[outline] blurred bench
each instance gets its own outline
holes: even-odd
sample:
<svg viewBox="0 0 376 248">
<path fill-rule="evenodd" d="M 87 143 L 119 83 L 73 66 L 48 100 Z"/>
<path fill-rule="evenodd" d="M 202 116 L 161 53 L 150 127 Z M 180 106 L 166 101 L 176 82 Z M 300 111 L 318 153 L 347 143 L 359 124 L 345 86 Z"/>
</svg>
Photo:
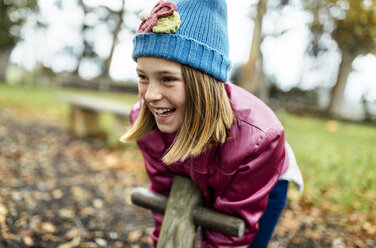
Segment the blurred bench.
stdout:
<svg viewBox="0 0 376 248">
<path fill-rule="evenodd" d="M 100 114 L 106 112 L 114 115 L 114 121 L 112 129 L 107 135 L 111 137 L 119 137 L 125 131 L 125 127 L 129 124 L 129 115 L 131 107 L 117 101 L 91 96 L 84 96 L 76 94 L 62 93 L 57 95 L 57 100 L 63 102 L 70 104 L 69 127 L 73 134 L 79 137 L 96 136 L 101 134 L 100 125 Z"/>
</svg>

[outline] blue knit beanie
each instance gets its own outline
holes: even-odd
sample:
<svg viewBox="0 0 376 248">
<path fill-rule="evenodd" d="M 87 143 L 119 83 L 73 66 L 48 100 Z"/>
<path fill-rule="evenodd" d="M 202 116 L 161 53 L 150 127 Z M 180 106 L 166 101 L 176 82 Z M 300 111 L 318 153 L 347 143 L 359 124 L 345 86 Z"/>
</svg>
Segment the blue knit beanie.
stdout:
<svg viewBox="0 0 376 248">
<path fill-rule="evenodd" d="M 167 2 L 160 0 L 149 15 L 141 16 L 142 22 L 133 41 L 134 47 L 132 57 L 136 62 L 139 56 L 146 56 L 159 57 L 178 62 L 198 69 L 206 73 L 223 82 L 228 81 L 228 73 L 231 67 L 231 62 L 229 58 L 229 46 L 227 26 L 227 7 L 224 0 L 174 0 Z"/>
</svg>

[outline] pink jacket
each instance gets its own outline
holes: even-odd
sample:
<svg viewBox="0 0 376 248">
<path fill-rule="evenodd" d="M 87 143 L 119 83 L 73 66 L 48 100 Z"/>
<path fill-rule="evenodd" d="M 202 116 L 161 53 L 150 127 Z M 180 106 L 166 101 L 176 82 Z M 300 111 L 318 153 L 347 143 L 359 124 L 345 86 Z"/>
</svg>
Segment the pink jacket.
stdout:
<svg viewBox="0 0 376 248">
<path fill-rule="evenodd" d="M 282 173 L 288 169 L 288 159 L 285 144 L 283 127 L 273 112 L 264 103 L 254 96 L 241 88 L 231 83 L 226 83 L 225 87 L 235 114 L 236 122 L 229 131 L 231 139 L 219 146 L 214 146 L 195 158 L 190 158 L 183 162 L 167 166 L 161 163 L 162 156 L 173 142 L 174 134 L 166 134 L 156 130 L 152 131 L 142 139 L 138 141 L 138 145 L 144 157 L 146 169 L 150 179 L 150 189 L 167 196 L 169 193 L 174 173 L 188 176 L 199 186 L 203 194 L 206 206 L 215 210 L 227 213 L 231 215 L 243 218 L 246 222 L 246 229 L 243 237 L 233 237 L 209 230 L 205 232 L 203 247 L 207 248 L 242 247 L 248 247 L 251 243 L 258 230 L 258 221 L 265 210 L 269 193 L 273 188 Z M 156 225 L 151 238 L 156 244 L 163 218 L 163 214 L 153 213 Z M 132 110 L 130 118 L 133 124 L 139 113 L 140 103 L 136 103 Z"/>
</svg>

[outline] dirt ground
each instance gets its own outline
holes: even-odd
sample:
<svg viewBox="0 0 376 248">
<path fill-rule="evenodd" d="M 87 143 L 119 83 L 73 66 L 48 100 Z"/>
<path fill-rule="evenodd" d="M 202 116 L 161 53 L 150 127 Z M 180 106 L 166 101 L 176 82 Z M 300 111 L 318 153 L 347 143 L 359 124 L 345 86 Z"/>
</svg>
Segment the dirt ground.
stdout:
<svg viewBox="0 0 376 248">
<path fill-rule="evenodd" d="M 141 156 L 136 147 L 117 149 L 106 148 L 102 139 L 77 139 L 53 121 L 36 119 L 17 119 L 11 112 L 3 109 L 0 113 L 0 247 L 47 247 L 67 248 L 76 247 L 115 247 L 148 248 L 152 246 L 149 234 L 153 225 L 150 212 L 132 205 L 130 201 L 131 190 L 137 186 L 147 187 L 147 178 L 144 172 Z M 290 248 L 305 247 L 309 248 L 330 247 L 376 247 L 376 230 L 360 221 L 362 216 L 357 216 L 346 218 L 326 213 L 324 208 L 314 207 L 303 200 L 290 201 L 275 232 L 270 247 L 286 247 Z"/>
</svg>

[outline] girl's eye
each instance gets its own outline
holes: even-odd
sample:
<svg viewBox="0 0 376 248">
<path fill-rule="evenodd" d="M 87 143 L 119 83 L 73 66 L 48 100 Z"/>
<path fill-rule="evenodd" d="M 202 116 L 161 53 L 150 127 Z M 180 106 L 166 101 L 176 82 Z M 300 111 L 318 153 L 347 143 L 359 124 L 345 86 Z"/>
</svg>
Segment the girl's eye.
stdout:
<svg viewBox="0 0 376 248">
<path fill-rule="evenodd" d="M 140 75 L 139 73 L 138 77 L 140 81 L 143 81 L 147 80 L 147 77 L 143 75 Z"/>
<path fill-rule="evenodd" d="M 176 81 L 176 79 L 172 77 L 163 77 L 162 80 L 164 82 L 168 82 L 166 83 Z"/>
</svg>

